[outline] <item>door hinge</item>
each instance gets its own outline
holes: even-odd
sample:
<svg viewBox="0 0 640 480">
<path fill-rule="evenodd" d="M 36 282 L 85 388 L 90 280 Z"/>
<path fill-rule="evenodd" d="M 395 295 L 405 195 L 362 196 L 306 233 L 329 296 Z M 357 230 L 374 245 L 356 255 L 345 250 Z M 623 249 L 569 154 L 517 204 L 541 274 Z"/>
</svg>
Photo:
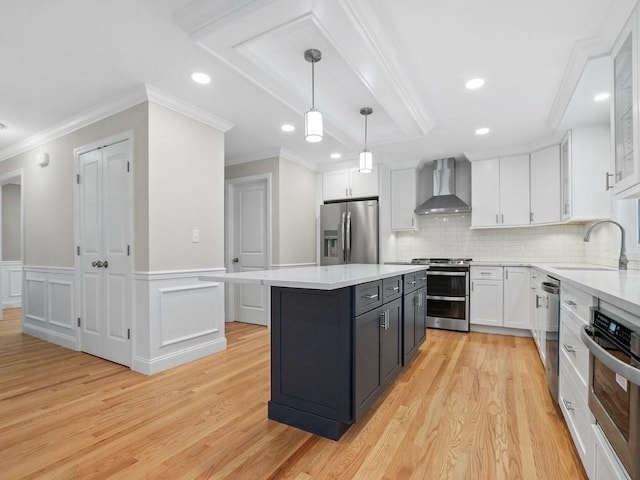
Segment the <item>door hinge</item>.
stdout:
<svg viewBox="0 0 640 480">
<path fill-rule="evenodd" d="M 77 326 L 80 327 L 81 325 L 81 319 L 79 316 L 77 319 Z"/>
<path fill-rule="evenodd" d="M 77 246 L 77 256 L 80 256 L 80 246 Z"/>
<path fill-rule="evenodd" d="M 127 256 L 130 256 L 130 245 L 127 245 Z"/>
<path fill-rule="evenodd" d="M 127 339 L 128 339 L 132 338 L 130 336 L 130 329 L 127 329 Z"/>
<path fill-rule="evenodd" d="M 80 184 L 80 174 L 77 174 L 76 176 L 76 180 L 77 184 Z"/>
<path fill-rule="evenodd" d="M 530 222 L 533 222 L 533 218 L 534 216 L 533 212 L 530 212 Z"/>
<path fill-rule="evenodd" d="M 130 163 L 131 162 L 127 161 L 127 172 L 130 172 Z"/>
</svg>

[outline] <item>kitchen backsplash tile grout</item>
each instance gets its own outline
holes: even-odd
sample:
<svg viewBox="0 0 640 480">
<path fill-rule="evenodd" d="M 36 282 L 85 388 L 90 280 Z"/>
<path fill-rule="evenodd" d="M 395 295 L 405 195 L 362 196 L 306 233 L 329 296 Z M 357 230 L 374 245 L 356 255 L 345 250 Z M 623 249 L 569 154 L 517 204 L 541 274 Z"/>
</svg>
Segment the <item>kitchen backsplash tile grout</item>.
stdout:
<svg viewBox="0 0 640 480">
<path fill-rule="evenodd" d="M 581 224 L 492 229 L 470 229 L 471 218 L 467 214 L 443 216 L 418 216 L 418 230 L 414 232 L 397 232 L 396 255 L 398 261 L 406 261 L 418 257 L 463 257 L 481 261 L 491 261 L 496 260 L 534 262 L 585 262 L 613 266 L 617 266 L 619 240 L 614 230 L 604 227 L 594 232 L 589 243 L 583 241 L 585 226 Z M 630 261 L 629 268 L 640 269 L 640 262 Z"/>
</svg>

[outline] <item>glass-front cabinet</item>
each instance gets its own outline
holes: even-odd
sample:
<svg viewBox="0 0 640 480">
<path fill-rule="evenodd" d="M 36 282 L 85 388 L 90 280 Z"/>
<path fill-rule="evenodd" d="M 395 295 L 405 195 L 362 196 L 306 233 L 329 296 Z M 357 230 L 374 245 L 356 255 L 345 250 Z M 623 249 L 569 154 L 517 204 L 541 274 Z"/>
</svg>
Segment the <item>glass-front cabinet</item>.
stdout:
<svg viewBox="0 0 640 480">
<path fill-rule="evenodd" d="M 637 146 L 638 142 L 638 74 L 637 70 L 638 60 L 638 18 L 637 11 L 634 11 L 621 33 L 613 49 L 613 77 L 614 83 L 612 120 L 613 172 L 609 172 L 607 176 L 607 186 L 613 189 L 613 193 L 620 198 L 640 195 L 640 174 L 638 162 L 639 154 Z"/>
</svg>

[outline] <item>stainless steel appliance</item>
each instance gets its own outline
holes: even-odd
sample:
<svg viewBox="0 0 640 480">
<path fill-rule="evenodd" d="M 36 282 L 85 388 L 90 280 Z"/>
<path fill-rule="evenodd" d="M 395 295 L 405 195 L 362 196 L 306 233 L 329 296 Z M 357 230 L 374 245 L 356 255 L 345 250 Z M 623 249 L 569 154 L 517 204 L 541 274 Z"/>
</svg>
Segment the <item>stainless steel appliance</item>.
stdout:
<svg viewBox="0 0 640 480">
<path fill-rule="evenodd" d="M 471 211 L 471 207 L 456 195 L 455 162 L 453 158 L 435 160 L 435 168 L 433 172 L 433 196 L 426 201 L 414 210 L 415 213 L 424 215 L 433 214 L 456 214 L 467 213 Z"/>
<path fill-rule="evenodd" d="M 379 262 L 378 231 L 378 200 L 362 200 L 361 201 L 330 203 L 321 206 L 321 265 L 333 265 L 355 263 L 375 264 Z"/>
<path fill-rule="evenodd" d="M 415 258 L 412 263 L 428 265 L 427 276 L 427 327 L 434 328 L 469 332 L 469 263 L 472 259 Z"/>
<path fill-rule="evenodd" d="M 556 403 L 558 402 L 559 380 L 559 335 L 560 313 L 560 281 L 548 275 L 541 285 L 542 295 L 536 297 L 537 303 L 536 308 L 542 308 L 542 327 L 545 332 L 544 336 L 545 340 L 544 346 L 545 352 L 545 373 L 549 389 L 553 398 Z"/>
<path fill-rule="evenodd" d="M 592 326 L 585 326 L 581 332 L 581 337 L 590 353 L 588 404 L 597 421 L 598 425 L 610 443 L 632 480 L 640 480 L 640 319 L 631 320 L 602 308 L 593 308 Z"/>
</svg>

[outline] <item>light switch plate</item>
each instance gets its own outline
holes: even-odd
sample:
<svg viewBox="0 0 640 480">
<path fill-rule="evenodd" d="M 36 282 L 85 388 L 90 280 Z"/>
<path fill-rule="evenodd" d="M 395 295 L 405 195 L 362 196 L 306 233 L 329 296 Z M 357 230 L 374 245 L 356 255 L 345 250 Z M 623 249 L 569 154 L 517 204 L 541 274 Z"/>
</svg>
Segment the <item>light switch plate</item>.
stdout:
<svg viewBox="0 0 640 480">
<path fill-rule="evenodd" d="M 192 232 L 192 242 L 195 243 L 199 243 L 200 239 L 199 229 L 193 229 Z"/>
</svg>

